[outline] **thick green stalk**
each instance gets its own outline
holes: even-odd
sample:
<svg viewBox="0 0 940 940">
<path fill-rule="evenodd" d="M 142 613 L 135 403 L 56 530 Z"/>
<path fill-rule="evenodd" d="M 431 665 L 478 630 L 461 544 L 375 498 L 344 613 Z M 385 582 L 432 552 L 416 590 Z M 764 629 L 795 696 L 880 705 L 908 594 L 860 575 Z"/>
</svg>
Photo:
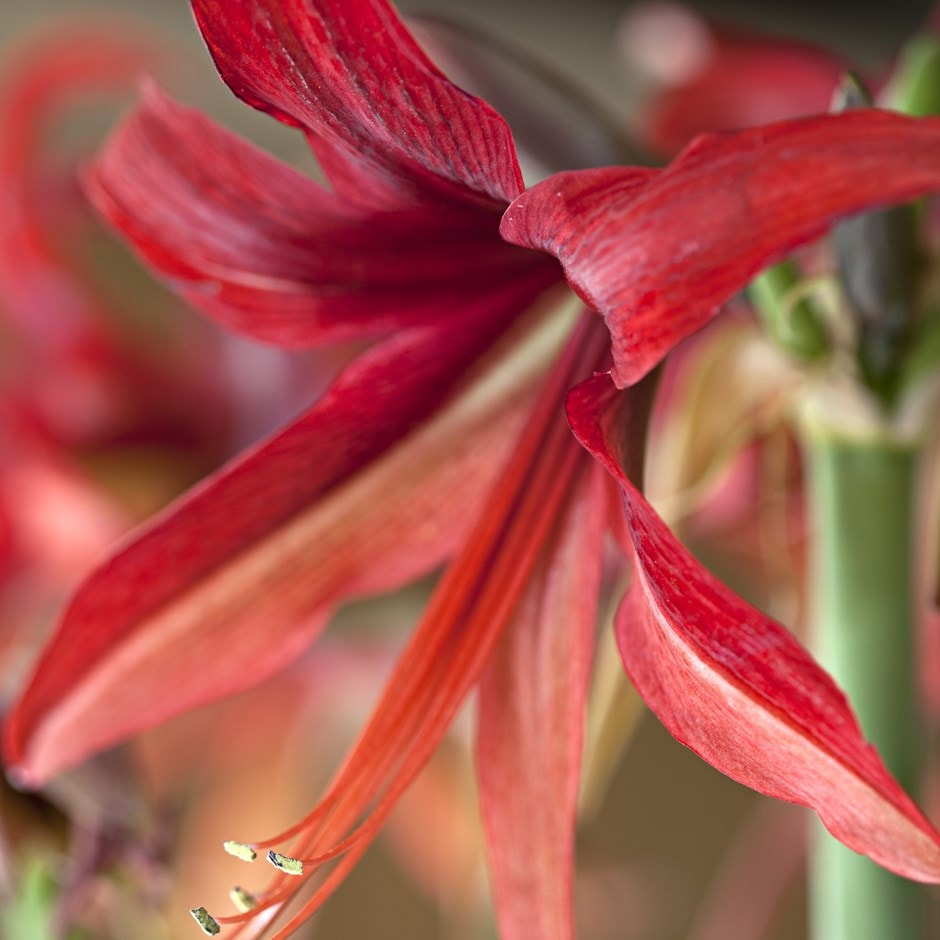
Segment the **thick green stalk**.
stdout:
<svg viewBox="0 0 940 940">
<path fill-rule="evenodd" d="M 808 434 L 811 510 L 814 532 L 814 605 L 816 653 L 849 696 L 867 736 L 878 748 L 889 768 L 909 792 L 916 787 L 922 748 L 915 692 L 914 653 L 914 521 L 918 450 L 915 444 L 888 440 L 883 436 L 847 437 L 817 425 Z M 918 940 L 925 937 L 923 898 L 919 886 L 892 874 L 841 845 L 819 826 L 811 856 L 811 935 L 814 940 Z"/>
</svg>

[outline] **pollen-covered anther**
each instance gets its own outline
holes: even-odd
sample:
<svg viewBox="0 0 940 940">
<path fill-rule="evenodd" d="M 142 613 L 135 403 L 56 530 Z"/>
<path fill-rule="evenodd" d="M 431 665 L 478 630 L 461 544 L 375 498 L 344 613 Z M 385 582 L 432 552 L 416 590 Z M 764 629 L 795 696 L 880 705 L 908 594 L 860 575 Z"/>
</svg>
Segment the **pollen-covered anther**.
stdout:
<svg viewBox="0 0 940 940">
<path fill-rule="evenodd" d="M 229 896 L 233 904 L 241 912 L 247 912 L 255 909 L 258 905 L 258 900 L 254 895 L 245 889 L 239 886 L 233 886 L 229 892 Z"/>
<path fill-rule="evenodd" d="M 271 850 L 268 852 L 267 859 L 274 867 L 287 874 L 297 876 L 302 875 L 304 870 L 303 863 L 300 859 L 293 858 Z"/>
<path fill-rule="evenodd" d="M 247 844 L 232 840 L 223 841 L 223 849 L 229 854 L 244 861 L 251 862 L 257 858 L 257 853 L 253 847 Z"/>
<path fill-rule="evenodd" d="M 206 935 L 214 936 L 220 934 L 221 928 L 217 921 L 212 917 L 204 907 L 198 907 L 190 910 L 191 914 Z"/>
</svg>

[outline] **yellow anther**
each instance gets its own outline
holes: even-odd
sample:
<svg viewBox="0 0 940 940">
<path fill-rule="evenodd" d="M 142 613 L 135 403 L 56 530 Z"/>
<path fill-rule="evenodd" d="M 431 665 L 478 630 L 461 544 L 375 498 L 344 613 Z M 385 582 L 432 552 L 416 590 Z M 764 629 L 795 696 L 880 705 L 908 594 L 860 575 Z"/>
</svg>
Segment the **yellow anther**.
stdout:
<svg viewBox="0 0 940 940">
<path fill-rule="evenodd" d="M 258 902 L 255 896 L 240 886 L 235 886 L 229 891 L 229 896 L 233 904 L 238 908 L 240 912 L 247 912 L 252 910 L 258 906 Z"/>
<path fill-rule="evenodd" d="M 221 930 L 220 926 L 204 907 L 199 907 L 191 909 L 190 913 L 197 922 L 205 934 L 212 936 L 218 935 Z"/>
<path fill-rule="evenodd" d="M 287 874 L 295 876 L 299 876 L 303 874 L 303 863 L 301 860 L 283 855 L 272 850 L 267 854 L 267 859 L 274 867 Z"/>
<path fill-rule="evenodd" d="M 228 840 L 223 843 L 223 848 L 227 853 L 244 861 L 250 862 L 255 860 L 257 856 L 256 852 L 250 845 L 232 840 Z"/>
</svg>

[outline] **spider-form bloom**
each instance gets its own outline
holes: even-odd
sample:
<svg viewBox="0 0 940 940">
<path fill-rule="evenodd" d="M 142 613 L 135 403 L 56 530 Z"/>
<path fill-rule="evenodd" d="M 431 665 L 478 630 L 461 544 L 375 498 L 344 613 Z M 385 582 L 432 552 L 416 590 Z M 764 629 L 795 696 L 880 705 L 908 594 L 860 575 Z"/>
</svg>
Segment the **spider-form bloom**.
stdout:
<svg viewBox="0 0 940 940">
<path fill-rule="evenodd" d="M 940 188 L 940 123 L 872 112 L 815 118 L 698 140 L 664 170 L 622 167 L 558 175 L 525 193 L 508 126 L 488 105 L 458 89 L 428 60 L 385 0 L 193 0 L 196 18 L 223 79 L 241 99 L 305 133 L 330 183 L 323 187 L 153 90 L 110 140 L 88 181 L 97 205 L 159 273 L 205 313 L 256 337 L 295 347 L 352 339 L 372 342 L 305 414 L 192 491 L 108 559 L 80 588 L 5 728 L 8 762 L 35 785 L 145 727 L 258 682 L 288 664 L 315 639 L 340 601 L 396 588 L 445 562 L 443 574 L 356 746 L 309 817 L 273 839 L 231 848 L 242 856 L 271 848 L 278 872 L 245 913 L 216 918 L 196 909 L 205 931 L 229 922 L 288 934 L 316 909 L 360 857 L 398 798 L 427 761 L 471 690 L 478 689 L 477 765 L 499 923 L 503 937 L 570 937 L 573 835 L 584 713 L 607 530 L 633 562 L 634 582 L 615 624 L 624 663 L 639 691 L 672 732 L 722 771 L 765 793 L 814 807 L 835 836 L 899 874 L 940 881 L 940 838 L 865 742 L 843 695 L 787 630 L 747 605 L 691 558 L 636 488 L 654 368 L 670 349 L 709 320 L 754 274 L 845 215 Z M 534 247 L 556 253 L 577 293 L 603 318 L 564 305 L 562 269 Z M 282 924 L 286 903 L 328 861 L 330 873 Z"/>
</svg>

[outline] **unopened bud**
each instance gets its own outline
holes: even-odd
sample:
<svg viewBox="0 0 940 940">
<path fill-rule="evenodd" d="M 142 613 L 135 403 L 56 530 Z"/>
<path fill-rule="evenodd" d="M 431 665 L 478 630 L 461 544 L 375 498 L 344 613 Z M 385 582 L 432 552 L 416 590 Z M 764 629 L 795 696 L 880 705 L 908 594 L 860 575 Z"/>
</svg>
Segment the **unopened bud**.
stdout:
<svg viewBox="0 0 940 940">
<path fill-rule="evenodd" d="M 859 76 L 851 72 L 847 72 L 842 75 L 833 95 L 830 107 L 830 111 L 839 112 L 861 108 L 869 108 L 874 106 L 873 97 L 871 93 Z"/>
<path fill-rule="evenodd" d="M 922 265 L 917 237 L 917 214 L 911 205 L 902 205 L 886 209 L 872 210 L 843 221 L 834 228 L 832 236 L 836 259 L 847 308 L 855 328 L 855 357 L 862 380 L 887 406 L 892 404 L 898 392 L 903 368 L 917 325 L 917 299 Z M 834 101 L 834 109 L 839 111 L 872 106 L 872 97 L 857 79 L 848 75 L 842 82 Z"/>
</svg>

